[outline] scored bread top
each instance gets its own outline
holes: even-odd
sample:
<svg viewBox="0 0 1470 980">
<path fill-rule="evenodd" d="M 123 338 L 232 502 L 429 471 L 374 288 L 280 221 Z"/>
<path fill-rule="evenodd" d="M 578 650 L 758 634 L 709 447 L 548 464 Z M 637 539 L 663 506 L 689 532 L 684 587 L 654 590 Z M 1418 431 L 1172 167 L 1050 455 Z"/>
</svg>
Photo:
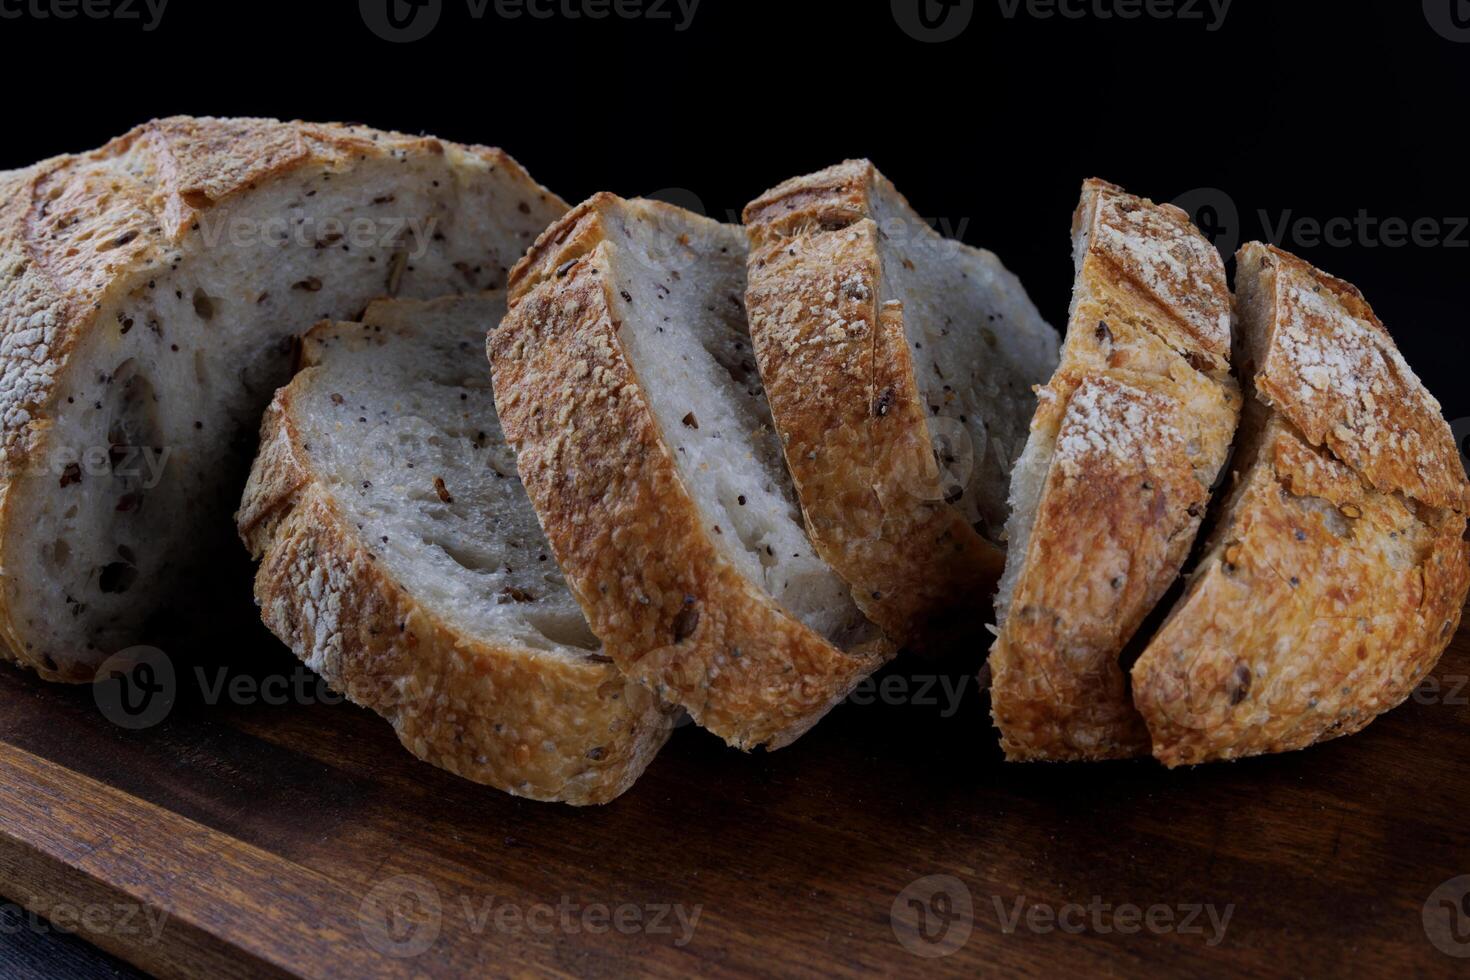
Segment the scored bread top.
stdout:
<svg viewBox="0 0 1470 980">
<path fill-rule="evenodd" d="M 1229 371 L 1232 301 L 1219 251 L 1195 227 L 1185 212 L 1172 205 L 1158 205 L 1134 196 L 1109 182 L 1093 179 L 1084 184 L 1084 203 L 1073 220 L 1086 230 L 1083 243 L 1091 260 L 1112 268 L 1099 278 L 1156 306 L 1160 315 L 1151 321 L 1152 328 L 1174 349 L 1190 357 L 1204 370 Z"/>
<path fill-rule="evenodd" d="M 871 199 L 876 181 L 885 180 L 869 160 L 849 160 L 817 172 L 788 179 L 760 196 L 745 208 L 743 219 L 753 235 L 761 236 L 768 234 L 791 237 L 814 225 L 834 229 L 851 225 L 871 215 L 872 207 Z"/>
<path fill-rule="evenodd" d="M 478 354 L 485 334 L 506 310 L 503 292 L 430 301 L 374 302 L 359 323 L 321 323 L 303 338 L 301 370 L 277 395 L 262 425 L 262 443 L 236 521 L 246 544 L 261 563 L 254 588 L 264 622 L 335 689 L 389 719 L 408 750 L 439 767 L 525 797 L 582 804 L 605 802 L 630 787 L 666 739 L 672 720 L 648 690 L 624 678 L 600 650 L 559 574 L 501 436 L 486 367 Z"/>
<path fill-rule="evenodd" d="M 1132 669 L 1135 699 L 1148 724 L 1155 756 L 1170 766 L 1297 749 L 1356 731 L 1406 698 L 1430 671 L 1456 629 L 1470 584 L 1470 545 L 1464 541 L 1466 482 L 1448 425 L 1357 289 L 1274 247 L 1251 242 L 1236 257 L 1243 341 L 1237 353 L 1241 375 L 1255 386 L 1236 457 L 1240 475 L 1184 596 Z"/>
<path fill-rule="evenodd" d="M 1241 250 L 1241 261 L 1257 266 L 1268 255 L 1276 262 L 1269 333 L 1258 338 L 1264 348 L 1250 350 L 1252 363 L 1247 369 L 1260 398 L 1288 419 L 1314 445 L 1324 445 L 1383 493 L 1400 492 L 1430 506 L 1465 511 L 1470 504 L 1470 488 L 1453 434 L 1443 418 L 1441 406 L 1407 364 L 1381 322 L 1356 287 L 1320 271 L 1291 254 L 1268 245 L 1250 243 Z"/>
<path fill-rule="evenodd" d="M 923 649 L 973 643 L 977 599 L 990 593 L 1004 563 L 998 543 L 1006 512 L 1006 474 L 1022 444 L 1034 402 L 1031 391 L 1056 365 L 1057 339 L 1015 279 L 992 254 L 938 235 L 870 161 L 856 160 L 787 181 L 747 205 L 744 218 L 752 241 L 747 298 L 754 348 L 811 534 L 820 552 L 851 586 L 855 601 L 896 640 Z"/>
<path fill-rule="evenodd" d="M 1054 760 L 1129 757 L 1147 751 L 1148 733 L 1133 705 L 1121 659 L 1126 646 L 1178 575 L 1203 518 L 1212 486 L 1226 461 L 1241 407 L 1240 391 L 1229 374 L 1231 304 L 1220 255 L 1176 207 L 1152 204 L 1101 180 L 1085 182 L 1073 227 L 1077 279 L 1060 369 L 1042 390 L 1028 445 L 1014 472 L 1008 563 L 997 604 L 1001 623 L 991 657 L 993 714 L 1008 758 Z"/>
<path fill-rule="evenodd" d="M 782 563 L 796 561 L 802 578 L 830 577 L 806 547 L 789 559 L 738 524 L 750 506 L 778 491 L 791 533 L 800 534 L 795 505 L 778 485 L 780 449 L 773 447 L 775 470 L 751 455 L 774 435 L 718 430 L 695 413 L 661 420 L 655 408 L 663 399 L 650 384 L 708 383 L 736 386 L 733 397 L 761 402 L 758 379 L 742 365 L 734 345 L 710 353 L 691 349 L 689 341 L 704 316 L 739 324 L 744 242 L 739 230 L 657 202 L 628 201 L 600 193 L 548 229 L 511 276 L 511 312 L 488 340 L 500 415 L 531 499 L 592 627 L 619 666 L 689 712 L 696 721 L 740 748 L 779 747 L 797 738 L 892 652 L 872 634 L 855 609 L 839 618 L 841 593 L 801 611 L 778 603 L 776 593 L 798 602 L 798 590 L 787 581 Z M 698 451 L 694 436 L 723 439 L 729 459 L 700 456 L 697 466 L 730 467 L 730 483 L 716 488 L 704 475 L 683 469 Z M 723 382 L 706 373 L 711 354 L 728 374 Z M 670 353 L 648 349 L 667 336 Z"/>
</svg>

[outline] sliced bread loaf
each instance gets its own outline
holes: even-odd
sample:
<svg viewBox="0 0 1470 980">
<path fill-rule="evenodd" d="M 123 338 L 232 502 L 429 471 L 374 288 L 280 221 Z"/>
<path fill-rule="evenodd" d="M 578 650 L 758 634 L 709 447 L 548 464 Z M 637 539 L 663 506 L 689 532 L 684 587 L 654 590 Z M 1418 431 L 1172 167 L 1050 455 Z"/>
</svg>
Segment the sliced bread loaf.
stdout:
<svg viewBox="0 0 1470 980">
<path fill-rule="evenodd" d="M 750 348 L 744 312 L 746 241 L 742 230 L 660 203 L 599 194 L 550 227 L 511 275 L 510 314 L 488 339 L 500 415 L 531 499 L 593 629 L 618 665 L 733 745 L 780 747 L 801 735 L 891 653 L 807 538 Z"/>
<path fill-rule="evenodd" d="M 1380 713 L 1401 703 L 1426 676 L 1455 632 L 1470 585 L 1470 547 L 1464 539 L 1470 491 L 1453 437 L 1437 403 L 1401 356 L 1387 331 L 1357 289 L 1278 249 L 1252 242 L 1236 257 L 1241 333 L 1237 367 L 1251 394 L 1235 462 L 1239 476 L 1185 595 L 1132 669 L 1135 700 L 1149 728 L 1154 755 L 1170 766 L 1295 749 L 1361 729 Z"/>
<path fill-rule="evenodd" d="M 305 335 L 300 373 L 274 397 L 262 429 L 262 445 L 237 516 L 240 532 L 260 564 L 255 590 L 264 621 L 304 662 L 350 699 L 385 716 L 414 755 L 465 777 L 526 797 L 582 804 L 606 802 L 627 789 L 649 763 L 670 731 L 670 717 L 649 691 L 622 676 L 600 649 L 559 571 L 516 473 L 514 456 L 501 435 L 482 351 L 485 333 L 506 311 L 503 292 L 476 297 L 373 303 L 359 323 L 323 323 Z"/>
<path fill-rule="evenodd" d="M 1145 617 L 1176 579 L 1198 531 L 1213 485 L 1227 458 L 1242 401 L 1230 372 L 1232 304 L 1220 255 L 1177 208 L 1152 204 L 1103 181 L 1088 180 L 1073 224 L 1076 284 L 1061 365 L 1043 390 L 1027 444 L 1013 475 L 1008 563 L 997 601 L 1000 628 L 990 657 L 993 713 L 1008 759 L 1045 760 L 1116 758 L 1147 752 L 1148 733 L 1134 708 L 1120 656 Z"/>
<path fill-rule="evenodd" d="M 1003 565 L 1001 542 L 1011 466 L 1022 448 L 1035 404 L 1032 388 L 1047 380 L 1057 363 L 1058 336 L 1042 319 L 1019 282 L 992 254 L 940 236 L 869 161 L 851 161 L 783 184 L 748 205 L 744 218 L 752 240 L 747 298 L 754 350 L 809 529 L 818 551 L 851 586 L 855 602 L 895 640 L 922 648 L 974 643 L 979 605 L 993 590 Z"/>
<path fill-rule="evenodd" d="M 261 410 L 290 372 L 292 339 L 317 319 L 355 317 L 376 296 L 427 297 L 504 285 L 507 269 L 564 206 L 501 151 L 344 126 L 252 120 L 173 118 L 145 125 L 94 152 L 57 158 L 0 177 L 0 647 L 48 678 L 84 682 L 118 648 L 156 639 L 154 618 L 187 582 L 194 594 L 218 555 L 235 555 L 229 516 L 249 466 Z"/>
</svg>

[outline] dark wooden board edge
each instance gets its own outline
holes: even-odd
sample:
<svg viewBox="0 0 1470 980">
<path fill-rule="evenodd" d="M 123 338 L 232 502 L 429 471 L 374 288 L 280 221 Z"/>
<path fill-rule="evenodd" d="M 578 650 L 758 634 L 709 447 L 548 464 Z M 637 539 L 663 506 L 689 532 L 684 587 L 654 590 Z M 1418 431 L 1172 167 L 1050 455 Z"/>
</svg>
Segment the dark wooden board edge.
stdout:
<svg viewBox="0 0 1470 980">
<path fill-rule="evenodd" d="M 161 942 L 97 934 L 98 946 L 160 976 L 703 975 L 975 974 L 1085 969 L 1102 974 L 1251 975 L 1345 969 L 1439 975 L 1457 964 L 1431 946 L 1419 924 L 1420 908 L 1436 883 L 1470 870 L 1461 814 L 1470 798 L 1459 770 L 1470 719 L 1464 700 L 1470 631 L 1461 631 L 1437 672 L 1456 700 L 1415 699 L 1356 736 L 1301 753 L 1169 773 L 1147 762 L 1071 767 L 1003 766 L 979 696 L 943 723 L 930 710 L 845 707 L 799 745 L 777 754 L 746 756 L 724 750 L 698 730 L 685 730 L 634 791 L 610 807 L 581 811 L 517 801 L 414 762 L 374 715 L 346 706 L 257 710 L 203 706 L 143 735 L 122 732 L 99 716 L 88 690 L 51 686 L 12 670 L 0 678 L 0 893 L 25 905 L 135 903 L 170 914 Z M 698 943 L 686 949 L 661 948 L 651 937 L 564 937 L 543 941 L 472 934 L 447 913 L 439 942 L 414 959 L 387 957 L 364 938 L 362 903 L 380 882 L 421 873 L 455 894 L 622 896 L 708 903 Z M 1177 936 L 1001 934 L 991 898 L 1055 904 L 1096 891 L 1113 897 L 1240 902 L 1228 945 L 1216 950 Z M 956 955 L 928 961 L 908 954 L 891 931 L 889 907 L 906 881 L 953 873 L 975 892 L 974 936 Z M 266 658 L 269 672 L 295 661 Z"/>
<path fill-rule="evenodd" d="M 0 812 L 5 813 L 0 839 L 0 891 L 30 911 L 47 918 L 56 906 L 126 910 L 102 928 L 86 930 L 88 941 L 156 976 L 262 977 L 291 975 L 279 941 L 286 935 L 274 928 L 281 898 L 304 889 L 289 868 L 232 840 L 156 807 L 148 816 L 160 838 L 170 840 L 169 848 L 130 846 L 140 802 L 107 786 L 8 746 L 0 745 L 0 762 L 10 777 L 0 784 Z M 235 902 L 251 914 L 231 917 L 232 929 L 222 933 L 217 922 L 195 921 L 187 909 L 222 905 Z M 231 875 L 271 882 L 272 907 L 260 908 L 257 897 L 229 886 Z M 220 875 L 203 880 L 173 854 L 208 854 L 220 867 Z M 365 960 L 358 964 L 371 974 L 373 964 Z"/>
</svg>

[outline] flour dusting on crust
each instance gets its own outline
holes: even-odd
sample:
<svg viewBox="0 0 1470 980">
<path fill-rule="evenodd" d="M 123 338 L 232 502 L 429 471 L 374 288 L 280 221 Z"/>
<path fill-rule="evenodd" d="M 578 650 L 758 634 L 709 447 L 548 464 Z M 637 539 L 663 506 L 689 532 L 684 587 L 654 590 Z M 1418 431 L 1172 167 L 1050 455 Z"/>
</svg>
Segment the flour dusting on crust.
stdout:
<svg viewBox="0 0 1470 980">
<path fill-rule="evenodd" d="M 1114 187 L 1102 190 L 1091 248 L 1108 256 L 1124 273 L 1142 285 L 1164 306 L 1187 325 L 1195 340 L 1212 353 L 1228 358 L 1231 333 L 1231 298 L 1224 281 L 1223 264 L 1213 245 L 1200 235 L 1183 212 L 1170 206 L 1152 206 Z"/>
<path fill-rule="evenodd" d="M 1146 392 L 1105 381 L 1098 381 L 1081 387 L 1071 400 L 1057 443 L 1056 461 L 1070 479 L 1082 475 L 1092 460 L 1111 458 L 1117 460 L 1141 459 L 1145 467 L 1156 467 L 1177 454 L 1184 439 L 1178 428 L 1166 421 L 1172 410 L 1169 400 L 1155 393 Z"/>
<path fill-rule="evenodd" d="M 1279 250 L 1256 246 L 1248 261 L 1274 263 L 1274 323 L 1255 354 L 1259 370 L 1253 381 L 1262 400 L 1290 420 L 1313 445 L 1325 446 L 1381 492 L 1400 492 L 1430 506 L 1466 510 L 1467 486 L 1452 433 L 1442 417 L 1442 409 L 1401 355 L 1389 334 L 1356 289 Z"/>
</svg>

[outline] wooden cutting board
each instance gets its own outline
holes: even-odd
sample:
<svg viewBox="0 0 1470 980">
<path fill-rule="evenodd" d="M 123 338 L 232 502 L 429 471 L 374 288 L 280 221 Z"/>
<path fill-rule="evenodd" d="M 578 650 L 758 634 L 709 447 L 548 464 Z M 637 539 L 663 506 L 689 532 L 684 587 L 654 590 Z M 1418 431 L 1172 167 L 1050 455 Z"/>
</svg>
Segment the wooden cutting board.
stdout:
<svg viewBox="0 0 1470 980">
<path fill-rule="evenodd" d="M 347 705 L 208 703 L 194 674 L 181 665 L 178 702 L 160 725 L 131 732 L 104 718 L 90 688 L 51 687 L 16 669 L 0 668 L 0 895 L 75 929 L 104 949 L 156 974 L 359 976 L 852 974 L 1007 974 L 1464 975 L 1470 948 L 1469 872 L 1470 638 L 1463 630 L 1435 674 L 1439 682 L 1359 735 L 1298 754 L 1169 773 L 1149 762 L 1083 766 L 1003 766 L 970 665 L 908 662 L 889 672 L 886 695 L 867 689 L 792 748 L 743 757 L 695 728 L 683 728 L 631 793 L 591 811 L 523 802 L 415 762 L 375 716 Z M 250 641 L 253 678 L 295 674 L 295 662 L 268 640 Z"/>
</svg>

